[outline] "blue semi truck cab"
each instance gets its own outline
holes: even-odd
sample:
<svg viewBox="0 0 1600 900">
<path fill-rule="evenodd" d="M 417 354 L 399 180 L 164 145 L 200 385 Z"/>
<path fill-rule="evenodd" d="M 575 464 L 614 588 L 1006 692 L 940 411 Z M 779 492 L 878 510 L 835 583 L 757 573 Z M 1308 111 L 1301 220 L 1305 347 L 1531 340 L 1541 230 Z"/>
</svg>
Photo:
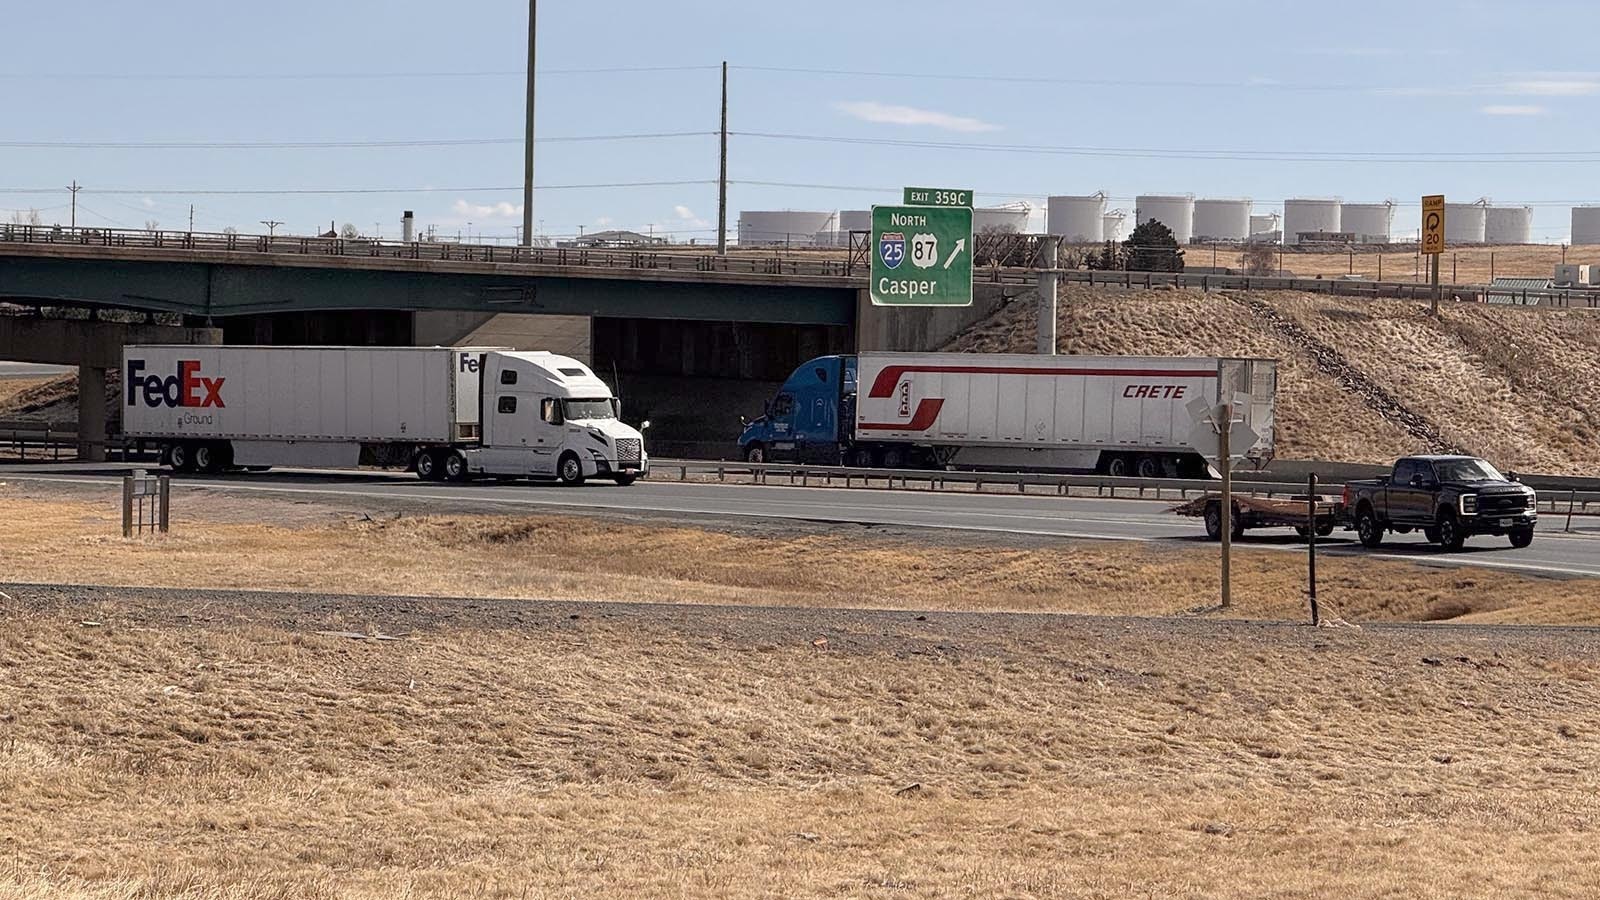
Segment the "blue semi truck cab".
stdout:
<svg viewBox="0 0 1600 900">
<path fill-rule="evenodd" d="M 854 440 L 857 358 L 848 354 L 817 357 L 799 366 L 766 404 L 764 415 L 746 423 L 739 440 L 740 455 L 749 462 L 799 462 L 815 464 L 900 467 L 910 462 L 907 447 Z"/>
</svg>

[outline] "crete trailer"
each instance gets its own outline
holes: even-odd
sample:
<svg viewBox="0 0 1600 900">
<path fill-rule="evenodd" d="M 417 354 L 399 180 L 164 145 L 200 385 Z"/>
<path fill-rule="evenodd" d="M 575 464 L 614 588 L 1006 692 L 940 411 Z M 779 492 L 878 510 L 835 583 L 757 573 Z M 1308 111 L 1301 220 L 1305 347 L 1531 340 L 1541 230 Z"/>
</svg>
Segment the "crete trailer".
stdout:
<svg viewBox="0 0 1600 900">
<path fill-rule="evenodd" d="M 1046 471 L 1092 470 L 1114 476 L 1203 476 L 1209 468 L 1189 440 L 1195 425 L 1187 406 L 1198 398 L 1214 404 L 1223 396 L 1248 395 L 1242 416 L 1260 438 L 1245 456 L 1258 469 L 1272 459 L 1276 361 L 1266 359 L 948 354 L 869 353 L 815 358 L 796 369 L 756 421 L 748 422 L 740 439 L 740 451 L 748 461 L 788 461 L 891 468 L 948 467 Z"/>
<path fill-rule="evenodd" d="M 159 441 L 164 462 L 176 470 L 214 473 L 232 469 L 280 466 L 346 468 L 362 464 L 410 468 L 425 480 L 464 480 L 474 475 L 550 478 L 572 485 L 597 476 L 626 486 L 649 470 L 641 432 L 618 421 L 619 404 L 609 388 L 580 361 L 547 353 L 497 349 L 148 345 L 123 348 L 122 426 L 127 437 Z"/>
</svg>

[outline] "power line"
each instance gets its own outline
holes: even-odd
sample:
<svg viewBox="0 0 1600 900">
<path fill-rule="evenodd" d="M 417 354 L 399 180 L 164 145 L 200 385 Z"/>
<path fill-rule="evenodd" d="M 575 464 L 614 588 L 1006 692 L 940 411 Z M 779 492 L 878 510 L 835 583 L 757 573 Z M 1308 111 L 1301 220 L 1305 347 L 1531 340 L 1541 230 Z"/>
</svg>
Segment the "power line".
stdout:
<svg viewBox="0 0 1600 900">
<path fill-rule="evenodd" d="M 501 138 L 423 139 L 389 140 L 268 141 L 0 141 L 0 148 L 19 149 L 222 149 L 230 150 L 253 149 L 383 149 L 518 144 L 524 142 L 522 137 Z M 535 143 L 565 143 L 652 140 L 716 135 L 715 131 L 689 131 L 545 137 L 537 139 Z"/>
<path fill-rule="evenodd" d="M 359 80 L 525 77 L 525 69 L 511 70 L 447 71 L 330 72 L 308 73 L 135 73 L 111 72 L 89 73 L 65 72 L 0 72 L 0 80 L 147 81 L 267 81 Z M 717 70 L 718 64 L 703 65 L 671 65 L 536 69 L 538 77 L 607 74 L 654 73 Z"/>
<path fill-rule="evenodd" d="M 270 196 L 307 195 L 419 194 L 424 193 L 475 193 L 521 191 L 521 185 L 508 186 L 357 188 L 228 189 L 177 189 L 83 188 L 82 193 L 98 195 L 151 195 L 203 196 L 264 195 Z M 538 190 L 577 190 L 700 185 L 717 183 L 715 179 L 672 180 L 542 185 L 537 186 Z M 59 193 L 62 188 L 44 189 L 0 188 L 0 194 L 46 194 Z"/>
</svg>

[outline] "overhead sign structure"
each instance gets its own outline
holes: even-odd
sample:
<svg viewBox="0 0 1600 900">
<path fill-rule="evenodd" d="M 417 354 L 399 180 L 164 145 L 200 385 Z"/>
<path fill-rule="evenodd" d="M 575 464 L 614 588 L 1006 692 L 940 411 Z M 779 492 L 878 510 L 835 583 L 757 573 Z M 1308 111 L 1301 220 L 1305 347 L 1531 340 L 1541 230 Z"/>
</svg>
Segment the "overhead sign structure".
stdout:
<svg viewBox="0 0 1600 900">
<path fill-rule="evenodd" d="M 970 207 L 943 206 L 874 206 L 872 210 L 870 299 L 877 306 L 968 306 L 972 304 L 972 211 Z"/>
<path fill-rule="evenodd" d="M 1421 253 L 1428 255 L 1437 255 L 1443 252 L 1445 245 L 1445 195 L 1427 195 L 1422 197 L 1422 228 Z"/>
<path fill-rule="evenodd" d="M 952 189 L 905 187 L 903 205 L 914 206 L 935 206 L 972 207 L 973 193 L 970 189 Z"/>
</svg>

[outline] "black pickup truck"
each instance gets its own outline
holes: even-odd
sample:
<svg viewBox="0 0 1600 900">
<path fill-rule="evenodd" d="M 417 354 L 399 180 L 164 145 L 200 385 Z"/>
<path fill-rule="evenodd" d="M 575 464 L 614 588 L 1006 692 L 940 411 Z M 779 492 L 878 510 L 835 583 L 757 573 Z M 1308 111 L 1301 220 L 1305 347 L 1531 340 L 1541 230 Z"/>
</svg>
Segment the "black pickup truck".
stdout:
<svg viewBox="0 0 1600 900">
<path fill-rule="evenodd" d="M 1420 529 L 1428 540 L 1439 544 L 1444 550 L 1459 550 L 1468 536 L 1488 534 L 1508 536 L 1513 547 L 1522 548 L 1532 543 L 1537 516 L 1535 491 L 1501 474 L 1485 460 L 1467 456 L 1428 455 L 1397 459 L 1390 476 L 1346 482 L 1342 504 L 1364 547 L 1375 548 L 1381 544 L 1387 531 L 1403 534 Z"/>
</svg>

